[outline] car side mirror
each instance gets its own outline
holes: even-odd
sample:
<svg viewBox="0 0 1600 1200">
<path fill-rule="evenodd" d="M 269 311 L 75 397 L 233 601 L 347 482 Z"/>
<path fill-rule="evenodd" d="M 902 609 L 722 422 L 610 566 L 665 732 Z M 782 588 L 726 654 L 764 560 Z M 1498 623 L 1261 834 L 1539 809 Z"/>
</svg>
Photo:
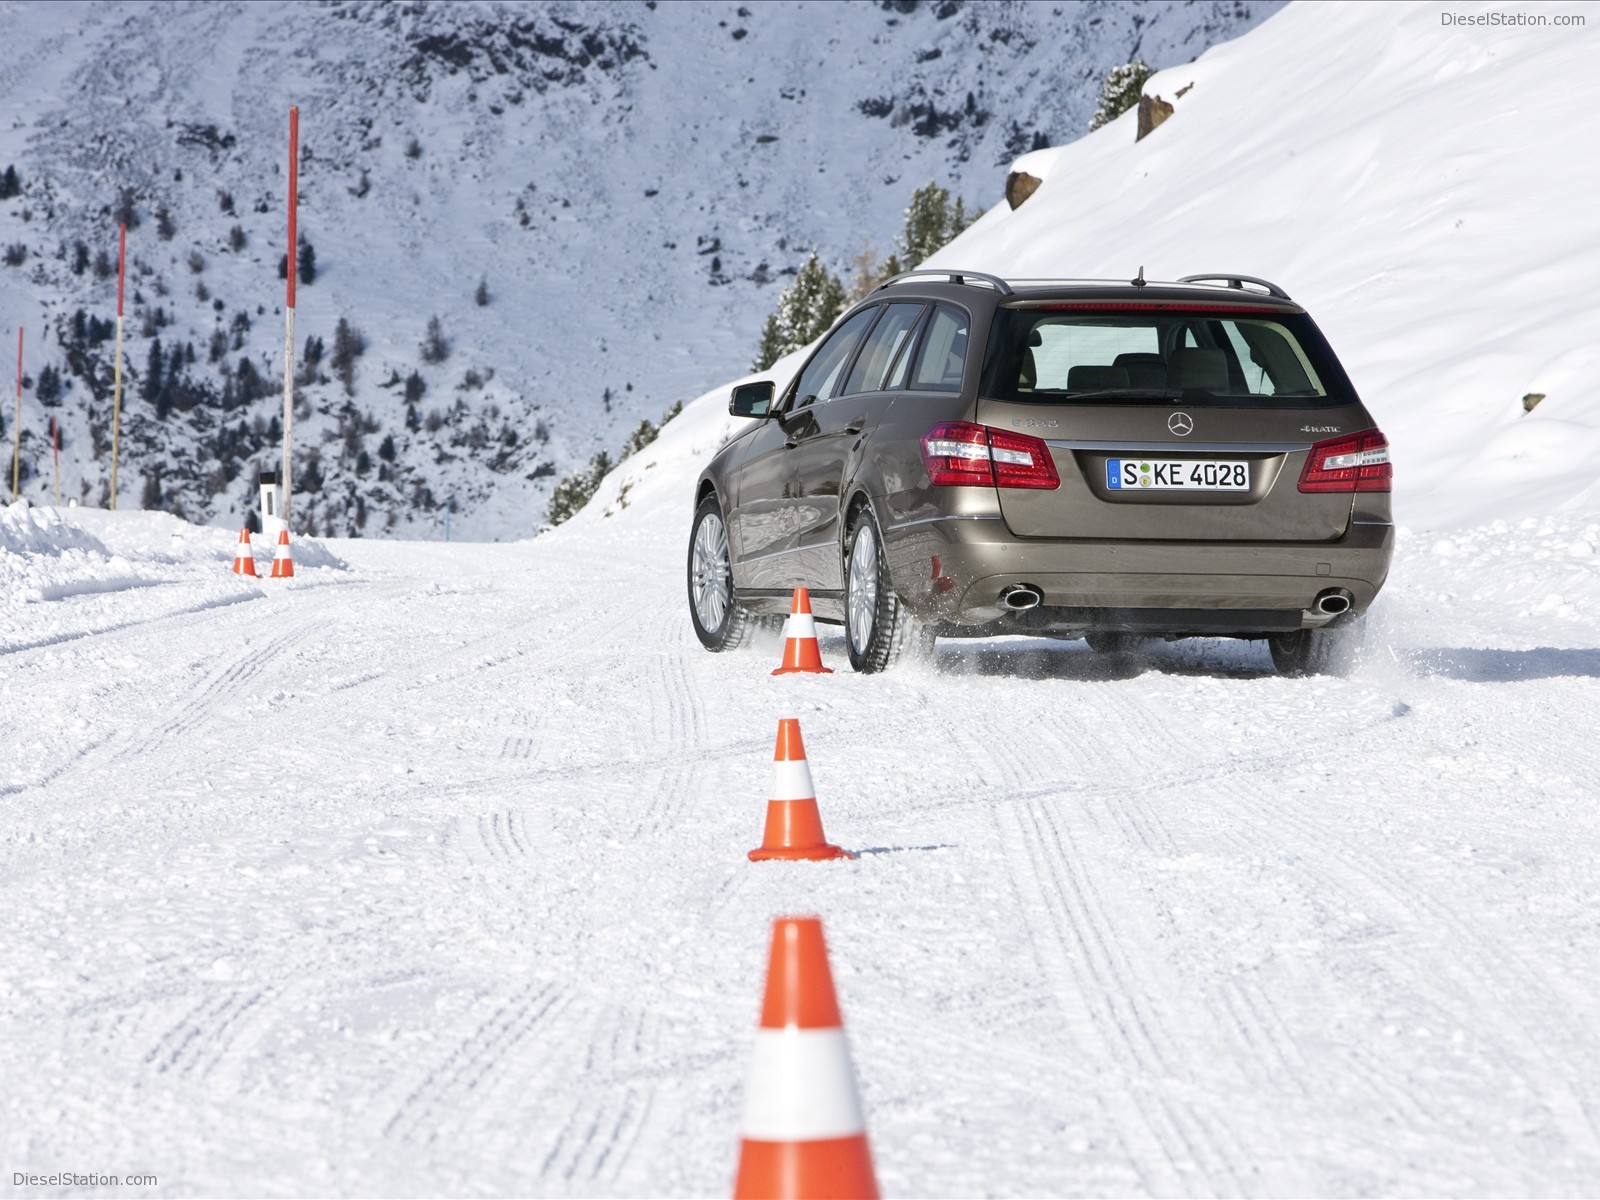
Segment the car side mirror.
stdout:
<svg viewBox="0 0 1600 1200">
<path fill-rule="evenodd" d="M 733 388 L 729 409 L 730 415 L 755 418 L 765 418 L 770 416 L 775 392 L 775 383 L 769 380 L 750 383 Z"/>
</svg>

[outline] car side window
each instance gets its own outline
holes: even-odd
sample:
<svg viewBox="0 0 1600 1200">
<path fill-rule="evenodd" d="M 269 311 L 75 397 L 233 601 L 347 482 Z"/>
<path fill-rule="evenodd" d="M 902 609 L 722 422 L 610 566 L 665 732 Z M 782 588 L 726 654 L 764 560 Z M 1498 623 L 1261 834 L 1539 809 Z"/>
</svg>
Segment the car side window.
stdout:
<svg viewBox="0 0 1600 1200">
<path fill-rule="evenodd" d="M 882 308 L 875 306 L 856 313 L 830 335 L 803 370 L 794 389 L 790 411 L 798 410 L 818 401 L 824 401 L 838 393 L 844 371 L 857 345 Z"/>
<path fill-rule="evenodd" d="M 910 332 L 903 347 L 894 359 L 884 385 L 884 390 L 896 390 L 904 388 L 910 373 L 910 367 L 917 348 L 920 343 L 922 333 L 928 323 L 928 311 L 925 307 L 923 312 Z"/>
<path fill-rule="evenodd" d="M 849 395 L 865 391 L 883 391 L 890 368 L 895 365 L 917 323 L 923 309 L 921 303 L 897 303 L 886 306 L 884 315 L 869 335 L 840 395 Z"/>
<path fill-rule="evenodd" d="M 970 321 L 966 314 L 942 305 L 935 311 L 924 336 L 910 385 L 915 390 L 955 392 L 960 391 L 969 338 Z"/>
</svg>

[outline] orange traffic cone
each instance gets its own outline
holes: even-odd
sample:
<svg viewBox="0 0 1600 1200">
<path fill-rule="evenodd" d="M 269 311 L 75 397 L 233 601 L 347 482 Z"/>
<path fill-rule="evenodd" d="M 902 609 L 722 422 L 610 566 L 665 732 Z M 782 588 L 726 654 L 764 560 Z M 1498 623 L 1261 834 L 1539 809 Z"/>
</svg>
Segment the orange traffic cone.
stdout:
<svg viewBox="0 0 1600 1200">
<path fill-rule="evenodd" d="M 232 568 L 233 573 L 253 577 L 257 577 L 253 550 L 248 526 L 241 528 L 236 556 Z"/>
<path fill-rule="evenodd" d="M 819 647 L 807 587 L 797 587 L 794 592 L 791 613 L 786 626 L 786 644 L 782 665 L 771 673 L 777 675 L 792 673 L 832 673 L 831 669 L 824 667 L 821 662 Z"/>
<path fill-rule="evenodd" d="M 815 1197 L 876 1198 L 878 1193 L 864 1122 L 829 965 L 821 921 L 816 917 L 779 917 L 774 922 L 768 976 L 747 1091 L 734 1199 L 761 1197 L 794 1199 Z"/>
<path fill-rule="evenodd" d="M 748 853 L 749 860 L 824 860 L 856 857 L 839 847 L 826 842 L 798 719 L 780 719 L 775 750 L 775 778 L 766 816 L 763 846 Z"/>
<path fill-rule="evenodd" d="M 292 578 L 295 574 L 288 532 L 286 528 L 280 531 L 271 573 L 271 578 Z"/>
</svg>

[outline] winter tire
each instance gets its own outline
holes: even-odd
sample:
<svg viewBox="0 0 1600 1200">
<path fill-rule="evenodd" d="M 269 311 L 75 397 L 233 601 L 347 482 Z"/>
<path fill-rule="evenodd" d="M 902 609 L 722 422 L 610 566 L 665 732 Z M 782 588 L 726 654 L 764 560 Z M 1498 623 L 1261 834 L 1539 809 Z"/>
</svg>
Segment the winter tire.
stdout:
<svg viewBox="0 0 1600 1200">
<path fill-rule="evenodd" d="M 847 652 L 852 667 L 860 673 L 877 673 L 895 664 L 913 638 L 914 620 L 894 592 L 882 543 L 870 509 L 862 505 L 852 516 L 843 548 L 845 583 L 844 599 Z"/>
<path fill-rule="evenodd" d="M 733 587 L 727 532 L 717 497 L 710 493 L 697 508 L 692 526 L 687 563 L 687 581 L 690 615 L 698 639 L 709 651 L 718 652 L 734 649 L 744 641 L 751 627 L 750 614 L 738 605 Z"/>
<path fill-rule="evenodd" d="M 1360 618 L 1353 618 L 1334 626 L 1268 635 L 1267 640 L 1273 663 L 1280 674 L 1290 677 L 1334 674 L 1345 675 L 1353 669 L 1364 638 L 1364 624 Z"/>
<path fill-rule="evenodd" d="M 1084 635 L 1084 641 L 1095 653 L 1116 661 L 1127 660 L 1133 658 L 1146 640 L 1138 634 L 1116 631 L 1092 631 Z"/>
</svg>

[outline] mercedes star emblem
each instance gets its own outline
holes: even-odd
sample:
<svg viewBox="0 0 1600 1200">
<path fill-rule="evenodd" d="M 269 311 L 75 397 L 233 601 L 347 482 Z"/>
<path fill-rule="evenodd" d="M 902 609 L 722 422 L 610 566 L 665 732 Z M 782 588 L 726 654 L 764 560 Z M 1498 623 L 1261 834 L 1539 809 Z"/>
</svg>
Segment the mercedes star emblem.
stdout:
<svg viewBox="0 0 1600 1200">
<path fill-rule="evenodd" d="M 1181 412 L 1175 412 L 1169 418 L 1167 424 L 1171 433 L 1180 437 L 1189 435 L 1194 428 L 1192 419 L 1186 414 Z"/>
</svg>

